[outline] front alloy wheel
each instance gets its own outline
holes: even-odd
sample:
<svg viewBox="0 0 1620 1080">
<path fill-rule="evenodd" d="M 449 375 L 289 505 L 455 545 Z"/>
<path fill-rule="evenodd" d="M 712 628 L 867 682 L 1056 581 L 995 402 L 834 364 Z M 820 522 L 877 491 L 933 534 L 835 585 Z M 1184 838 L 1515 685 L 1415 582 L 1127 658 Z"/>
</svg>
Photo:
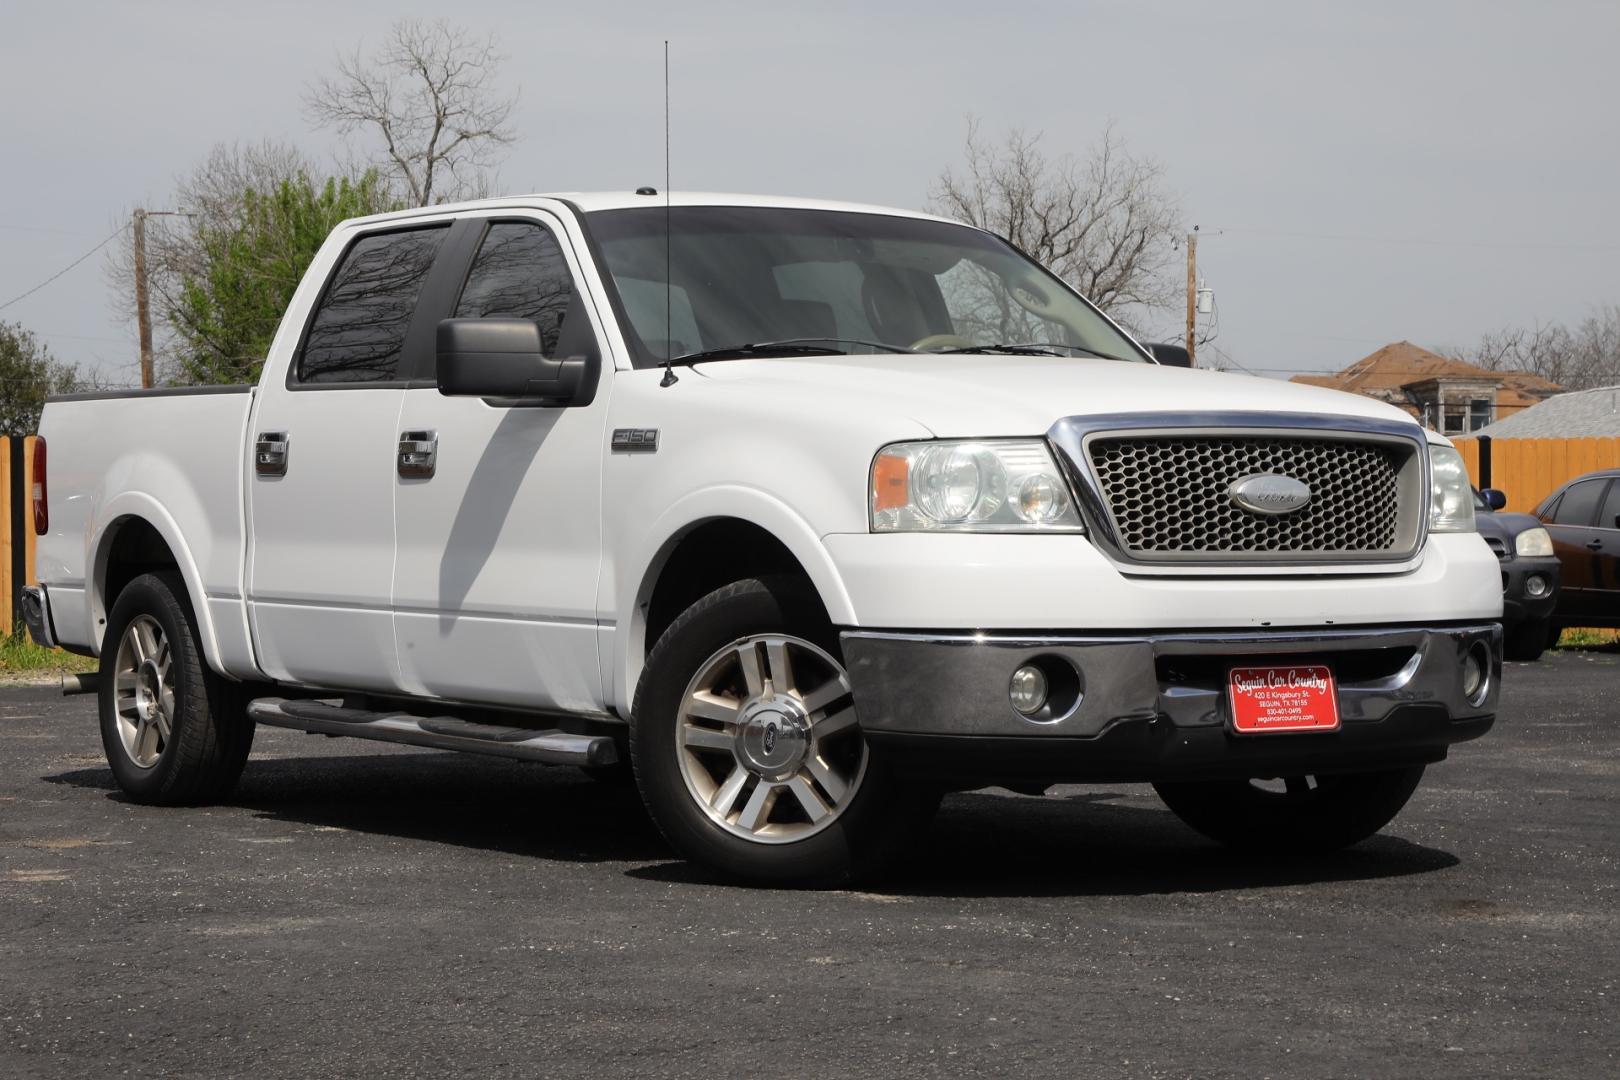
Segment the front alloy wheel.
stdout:
<svg viewBox="0 0 1620 1080">
<path fill-rule="evenodd" d="M 840 664 L 821 648 L 801 638 L 771 633 L 751 636 L 726 646 L 710 656 L 686 689 L 679 716 L 680 767 L 688 792 L 712 821 L 733 835 L 761 843 L 785 843 L 804 839 L 830 826 L 854 798 L 866 773 L 867 751 L 858 729 L 848 678 Z"/>
<path fill-rule="evenodd" d="M 776 884 L 827 886 L 889 873 L 915 848 L 914 840 L 939 803 L 939 790 L 906 781 L 866 748 L 847 675 L 838 656 L 838 636 L 808 585 L 796 578 L 770 577 L 728 583 L 696 601 L 663 632 L 649 655 L 638 687 L 629 735 L 634 774 L 644 802 L 663 835 L 685 856 L 732 877 Z"/>
</svg>

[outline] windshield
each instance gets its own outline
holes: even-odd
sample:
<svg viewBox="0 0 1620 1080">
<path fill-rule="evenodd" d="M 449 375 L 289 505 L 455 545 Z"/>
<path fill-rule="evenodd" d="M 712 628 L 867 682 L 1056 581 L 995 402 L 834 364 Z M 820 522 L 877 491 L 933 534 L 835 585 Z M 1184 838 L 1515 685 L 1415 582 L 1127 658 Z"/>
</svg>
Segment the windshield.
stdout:
<svg viewBox="0 0 1620 1080">
<path fill-rule="evenodd" d="M 639 366 L 781 342 L 822 345 L 818 352 L 933 351 L 1035 344 L 1058 354 L 1085 353 L 1147 363 L 1141 353 L 1097 311 L 1040 266 L 1003 241 L 980 231 L 949 223 L 876 214 L 763 207 L 674 207 L 669 210 L 669 288 L 667 292 L 664 206 L 591 212 L 587 223 L 618 294 L 620 318 Z M 770 355 L 770 348 L 756 348 L 741 355 Z M 804 352 L 784 347 L 785 356 Z"/>
</svg>

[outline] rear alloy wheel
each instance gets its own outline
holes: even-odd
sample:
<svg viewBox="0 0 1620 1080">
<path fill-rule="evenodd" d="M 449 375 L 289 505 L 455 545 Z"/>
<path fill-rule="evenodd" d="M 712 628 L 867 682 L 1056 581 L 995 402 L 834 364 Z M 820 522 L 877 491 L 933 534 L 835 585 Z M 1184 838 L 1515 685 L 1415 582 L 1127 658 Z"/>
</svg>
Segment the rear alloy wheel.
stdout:
<svg viewBox="0 0 1620 1080">
<path fill-rule="evenodd" d="M 136 767 L 147 770 L 158 764 L 164 750 L 172 739 L 175 708 L 175 677 L 172 648 L 162 626 L 150 615 L 140 614 L 128 624 L 119 643 L 113 668 L 117 731 L 125 752 Z"/>
<path fill-rule="evenodd" d="M 636 697 L 631 733 L 632 762 L 643 799 L 664 836 L 686 857 L 737 878 L 777 884 L 827 886 L 882 873 L 898 864 L 939 803 L 939 791 L 903 781 L 870 754 L 862 735 L 835 633 L 806 587 L 792 579 L 744 580 L 716 590 L 693 604 L 665 631 L 649 656 Z"/>
<path fill-rule="evenodd" d="M 242 686 L 212 672 L 201 652 L 195 620 L 181 578 L 171 572 L 138 576 L 122 589 L 111 611 L 101 660 L 99 698 L 102 742 L 111 771 L 120 788 L 137 802 L 168 805 L 206 802 L 222 797 L 235 785 L 249 754 L 255 725 L 246 715 Z"/>
<path fill-rule="evenodd" d="M 1337 850 L 1372 836 L 1392 820 L 1406 804 L 1424 774 L 1423 766 L 1377 772 L 1286 777 L 1269 780 L 1155 783 L 1155 791 L 1180 820 L 1206 836 L 1235 849 L 1269 853 L 1311 854 Z"/>
</svg>

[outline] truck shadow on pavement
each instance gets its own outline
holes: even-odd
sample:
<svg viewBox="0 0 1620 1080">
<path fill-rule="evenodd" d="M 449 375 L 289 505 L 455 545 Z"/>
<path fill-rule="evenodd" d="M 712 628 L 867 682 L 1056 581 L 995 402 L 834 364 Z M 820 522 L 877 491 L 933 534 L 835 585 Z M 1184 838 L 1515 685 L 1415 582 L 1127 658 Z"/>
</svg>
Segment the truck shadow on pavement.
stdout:
<svg viewBox="0 0 1620 1080">
<path fill-rule="evenodd" d="M 950 794 L 910 863 L 867 892 L 898 896 L 1018 897 L 1198 893 L 1339 881 L 1362 881 L 1435 872 L 1460 864 L 1456 855 L 1391 835 L 1380 835 L 1341 853 L 1322 857 L 1274 859 L 1230 853 L 1196 834 L 1138 790 L 1061 791 L 1042 797 L 1023 797 L 997 791 Z M 529 858 L 576 863 L 636 863 L 624 872 L 634 879 L 708 887 L 738 887 L 673 856 L 646 816 L 633 784 L 595 782 L 570 768 L 546 768 L 460 755 L 398 753 L 251 760 L 234 795 L 226 804 L 267 821 L 330 828 Z M 105 791 L 109 799 L 124 801 L 106 767 L 73 770 L 43 777 L 47 782 Z M 151 814 L 187 817 L 188 809 L 153 809 Z M 231 820 L 215 816 L 215 827 L 229 832 Z"/>
</svg>

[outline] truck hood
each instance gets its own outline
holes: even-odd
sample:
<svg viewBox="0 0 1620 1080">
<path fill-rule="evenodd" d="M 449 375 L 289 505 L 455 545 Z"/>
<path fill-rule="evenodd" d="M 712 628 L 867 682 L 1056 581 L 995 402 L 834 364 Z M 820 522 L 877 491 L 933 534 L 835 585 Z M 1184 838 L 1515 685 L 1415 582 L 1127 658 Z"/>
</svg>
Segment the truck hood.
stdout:
<svg viewBox="0 0 1620 1080">
<path fill-rule="evenodd" d="M 780 396 L 785 407 L 889 412 L 909 417 L 938 437 L 981 437 L 1041 435 L 1060 418 L 1142 412 L 1211 411 L 1251 411 L 1333 415 L 1414 423 L 1408 413 L 1363 396 L 1254 376 L 1089 358 L 963 354 L 888 354 L 876 355 L 742 359 L 702 363 L 693 370 L 719 383 Z"/>
</svg>

